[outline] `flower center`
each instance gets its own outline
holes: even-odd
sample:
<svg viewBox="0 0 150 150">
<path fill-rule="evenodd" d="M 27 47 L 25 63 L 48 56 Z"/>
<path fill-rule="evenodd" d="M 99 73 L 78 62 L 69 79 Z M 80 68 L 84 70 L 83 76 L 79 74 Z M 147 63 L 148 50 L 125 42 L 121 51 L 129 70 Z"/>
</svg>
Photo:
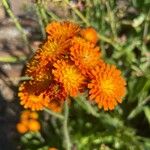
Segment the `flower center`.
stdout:
<svg viewBox="0 0 150 150">
<path fill-rule="evenodd" d="M 107 80 L 103 80 L 101 83 L 101 85 L 102 91 L 108 95 L 113 94 L 114 87 L 113 83 L 111 79 L 105 79 Z"/>
<path fill-rule="evenodd" d="M 66 70 L 64 72 L 64 76 L 66 79 L 67 81 L 68 79 L 68 82 L 72 83 L 76 82 L 77 78 L 78 78 L 76 70 L 74 68 L 70 67 L 71 68 L 66 68 Z"/>
</svg>

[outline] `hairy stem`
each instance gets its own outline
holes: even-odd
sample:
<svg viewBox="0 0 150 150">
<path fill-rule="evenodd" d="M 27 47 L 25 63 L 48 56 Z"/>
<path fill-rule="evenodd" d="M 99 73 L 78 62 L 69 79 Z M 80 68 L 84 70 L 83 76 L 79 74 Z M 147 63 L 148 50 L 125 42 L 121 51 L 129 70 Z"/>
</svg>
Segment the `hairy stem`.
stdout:
<svg viewBox="0 0 150 150">
<path fill-rule="evenodd" d="M 112 11 L 110 6 L 109 1 L 106 1 L 106 4 L 105 2 L 107 10 L 110 24 L 113 36 L 115 40 L 117 39 L 116 28 L 114 17 L 113 11 Z"/>
<path fill-rule="evenodd" d="M 46 36 L 44 22 L 43 21 L 43 17 L 41 13 L 42 6 L 41 5 L 38 1 L 36 4 L 35 2 L 35 8 L 38 19 L 38 20 L 42 34 L 43 38 L 45 39 Z"/>
<path fill-rule="evenodd" d="M 61 119 L 59 120 L 63 120 L 65 118 L 60 114 L 52 111 L 47 108 L 44 108 L 44 111 L 53 116 L 56 118 Z"/>
<path fill-rule="evenodd" d="M 68 125 L 69 110 L 68 106 L 68 102 L 66 99 L 64 106 L 64 116 L 63 127 L 63 131 L 65 142 L 65 149 L 67 150 L 71 150 L 71 144 L 69 132 Z"/>
</svg>

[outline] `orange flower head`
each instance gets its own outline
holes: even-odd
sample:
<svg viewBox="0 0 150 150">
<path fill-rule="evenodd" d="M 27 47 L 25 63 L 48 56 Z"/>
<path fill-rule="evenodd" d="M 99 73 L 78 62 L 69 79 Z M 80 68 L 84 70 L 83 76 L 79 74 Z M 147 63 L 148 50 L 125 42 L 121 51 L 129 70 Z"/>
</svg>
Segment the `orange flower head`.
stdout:
<svg viewBox="0 0 150 150">
<path fill-rule="evenodd" d="M 48 64 L 46 63 L 48 63 L 56 60 L 66 54 L 68 50 L 68 48 L 70 44 L 68 41 L 64 41 L 60 39 L 58 40 L 50 38 L 51 39 L 49 39 L 42 45 L 40 50 L 37 53 L 37 54 L 36 58 L 40 59 L 42 63 Z"/>
<path fill-rule="evenodd" d="M 46 30 L 47 34 L 48 32 L 48 38 L 49 36 L 52 37 L 54 39 L 60 40 L 61 39 L 65 41 L 71 38 L 77 34 L 79 33 L 80 29 L 78 25 L 71 22 L 55 22 L 55 21 L 47 25 Z"/>
<path fill-rule="evenodd" d="M 89 71 L 96 66 L 101 62 L 103 61 L 100 58 L 101 54 L 99 48 L 97 47 L 94 48 L 93 45 L 92 45 L 88 42 L 87 42 L 80 38 L 74 38 L 73 43 L 74 43 L 70 49 L 70 53 L 72 61 L 74 61 L 75 65 L 79 68 L 84 75 L 87 74 L 88 74 Z"/>
<path fill-rule="evenodd" d="M 29 121 L 29 125 L 28 123 L 29 129 L 29 130 L 34 132 L 39 131 L 41 127 L 39 122 L 36 120 L 32 119 L 30 120 Z"/>
<path fill-rule="evenodd" d="M 96 44 L 98 40 L 98 36 L 97 33 L 94 28 L 90 27 L 89 27 L 85 29 L 82 29 L 80 32 L 81 37 L 82 37 L 88 41 L 94 43 L 92 44 Z"/>
<path fill-rule="evenodd" d="M 28 131 L 28 127 L 26 125 L 22 123 L 18 123 L 16 126 L 18 132 L 22 134 L 26 133 Z"/>
<path fill-rule="evenodd" d="M 85 79 L 85 78 L 79 71 L 76 67 L 76 66 L 71 64 L 68 62 L 62 60 L 58 60 L 55 64 L 54 62 L 54 66 L 55 70 L 54 68 L 53 72 L 55 80 L 63 84 L 64 87 L 66 92 L 71 96 L 76 96 L 78 93 L 81 88 L 82 90 L 82 86 L 85 82 L 84 83 Z"/>
<path fill-rule="evenodd" d="M 29 76 L 30 77 L 32 77 L 32 80 L 37 81 L 40 83 L 42 83 L 44 80 L 44 84 L 45 84 L 50 82 L 52 77 L 51 74 L 51 65 L 49 64 L 44 64 L 43 61 L 42 61 L 39 59 L 35 58 L 35 56 L 29 61 L 31 62 L 27 63 L 26 70 L 25 74 Z"/>
<path fill-rule="evenodd" d="M 32 84 L 31 84 L 28 82 L 24 82 L 20 85 L 19 89 L 19 93 L 18 95 L 20 98 L 20 104 L 24 106 L 24 108 L 30 108 L 32 111 L 41 110 L 45 107 L 48 106 L 49 98 L 49 97 L 44 95 L 44 93 L 38 93 L 38 90 L 37 92 L 36 88 L 33 87 Z"/>
<path fill-rule="evenodd" d="M 61 111 L 62 107 L 63 104 L 65 99 L 66 99 L 67 95 L 67 94 L 62 84 L 56 82 L 52 82 L 54 83 L 51 83 L 47 90 L 46 89 L 45 95 L 49 96 L 49 101 L 48 108 L 56 112 L 57 112 Z"/>
<path fill-rule="evenodd" d="M 122 102 L 122 98 L 125 94 L 125 87 L 126 83 L 124 79 L 120 76 L 121 72 L 118 70 L 117 70 L 115 66 L 111 66 L 107 64 L 106 64 L 101 67 L 102 68 L 98 67 L 97 68 L 92 70 L 92 74 L 93 74 L 91 82 L 88 85 L 89 90 L 90 88 L 89 95 L 90 93 L 90 98 L 91 100 L 95 100 L 98 105 L 100 108 L 103 107 L 105 111 L 106 110 L 113 110 L 117 103 L 121 103 Z"/>
</svg>

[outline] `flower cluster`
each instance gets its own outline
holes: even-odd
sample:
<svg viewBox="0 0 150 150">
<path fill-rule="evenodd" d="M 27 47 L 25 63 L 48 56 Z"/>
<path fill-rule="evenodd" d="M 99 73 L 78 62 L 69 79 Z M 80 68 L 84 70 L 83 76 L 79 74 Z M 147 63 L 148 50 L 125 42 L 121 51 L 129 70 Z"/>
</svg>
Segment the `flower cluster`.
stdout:
<svg viewBox="0 0 150 150">
<path fill-rule="evenodd" d="M 110 65 L 105 63 L 101 56 L 102 55 L 99 47 L 97 46 L 98 38 L 96 31 L 92 27 L 86 28 L 81 28 L 76 24 L 69 22 L 51 22 L 46 28 L 47 38 L 41 45 L 27 65 L 26 71 L 26 75 L 33 79 L 29 81 L 25 81 L 20 85 L 19 90 L 20 103 L 26 108 L 29 108 L 33 110 L 41 110 L 45 107 L 57 112 L 60 111 L 65 100 L 69 96 L 75 97 L 80 93 L 87 91 L 89 92 L 89 99 L 95 101 L 98 105 L 99 108 L 104 108 L 104 110 L 112 110 L 116 105 L 122 101 L 122 98 L 125 94 L 125 80 L 122 78 L 121 73 L 114 65 Z"/>
<path fill-rule="evenodd" d="M 29 131 L 34 131 L 32 132 L 39 131 L 41 127 L 41 126 L 38 120 L 38 114 L 35 112 L 27 110 L 23 111 L 21 114 L 20 121 L 21 122 L 17 123 L 16 127 L 18 132 L 23 134 L 24 133 L 28 132 Z"/>
</svg>

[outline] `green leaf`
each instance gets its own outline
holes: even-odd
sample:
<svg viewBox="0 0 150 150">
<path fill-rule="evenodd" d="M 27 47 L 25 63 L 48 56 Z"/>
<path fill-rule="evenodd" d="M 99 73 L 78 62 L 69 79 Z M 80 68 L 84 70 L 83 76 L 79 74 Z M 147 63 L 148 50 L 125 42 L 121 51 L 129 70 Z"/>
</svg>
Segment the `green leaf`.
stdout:
<svg viewBox="0 0 150 150">
<path fill-rule="evenodd" d="M 150 109 L 147 105 L 145 108 L 144 106 L 144 112 L 147 119 L 150 125 Z"/>
<path fill-rule="evenodd" d="M 142 105 L 141 107 L 137 107 L 132 110 L 134 111 L 130 111 L 132 112 L 128 115 L 128 118 L 129 120 L 134 118 L 135 117 L 141 112 L 142 112 L 143 109 Z"/>
</svg>

